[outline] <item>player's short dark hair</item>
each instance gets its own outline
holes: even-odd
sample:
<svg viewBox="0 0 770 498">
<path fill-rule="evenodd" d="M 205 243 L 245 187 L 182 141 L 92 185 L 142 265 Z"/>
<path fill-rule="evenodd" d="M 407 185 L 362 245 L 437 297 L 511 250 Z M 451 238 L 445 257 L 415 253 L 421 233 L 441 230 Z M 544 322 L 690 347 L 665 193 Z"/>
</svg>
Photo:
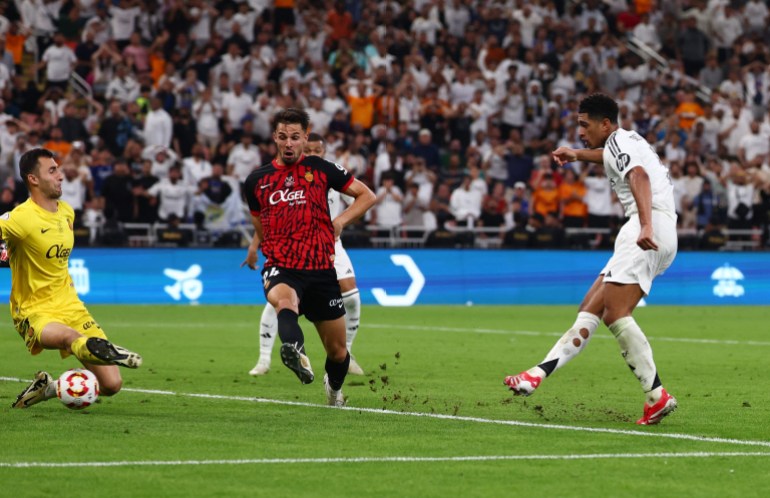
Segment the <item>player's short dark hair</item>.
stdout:
<svg viewBox="0 0 770 498">
<path fill-rule="evenodd" d="M 274 130 L 281 124 L 299 124 L 305 133 L 309 127 L 309 116 L 305 110 L 297 108 L 288 108 L 279 112 L 275 115 L 273 124 Z"/>
<path fill-rule="evenodd" d="M 307 141 L 310 142 L 321 142 L 322 144 L 326 144 L 324 139 L 321 135 L 317 133 L 311 132 L 312 133 L 308 134 Z"/>
<path fill-rule="evenodd" d="M 24 153 L 21 157 L 19 163 L 19 167 L 20 175 L 26 186 L 29 188 L 28 175 L 32 174 L 37 175 L 39 168 L 39 158 L 49 158 L 53 159 L 55 156 L 53 152 L 44 148 L 36 148 Z"/>
<path fill-rule="evenodd" d="M 579 106 L 578 113 L 587 114 L 590 119 L 600 121 L 606 118 L 613 124 L 617 124 L 619 109 L 617 104 L 613 98 L 601 93 L 595 93 L 581 100 Z"/>
</svg>

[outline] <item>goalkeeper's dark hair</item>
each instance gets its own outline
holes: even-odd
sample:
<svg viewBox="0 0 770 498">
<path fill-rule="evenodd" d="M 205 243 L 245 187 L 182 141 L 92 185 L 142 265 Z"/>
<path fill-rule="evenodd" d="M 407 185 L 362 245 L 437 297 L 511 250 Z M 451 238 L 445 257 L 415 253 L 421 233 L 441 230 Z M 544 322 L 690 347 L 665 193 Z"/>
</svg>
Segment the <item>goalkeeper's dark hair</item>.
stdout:
<svg viewBox="0 0 770 498">
<path fill-rule="evenodd" d="M 303 131 L 307 132 L 309 125 L 309 116 L 305 110 L 297 108 L 288 108 L 279 112 L 274 116 L 273 123 L 273 129 L 275 130 L 281 124 L 299 124 Z"/>
<path fill-rule="evenodd" d="M 20 158 L 19 165 L 20 176 L 27 187 L 29 189 L 28 175 L 38 175 L 39 171 L 39 158 L 49 158 L 53 159 L 55 156 L 53 152 L 44 148 L 36 148 L 24 153 Z"/>
<path fill-rule="evenodd" d="M 606 118 L 613 124 L 618 124 L 618 119 L 619 109 L 617 104 L 614 99 L 604 94 L 599 93 L 595 93 L 581 100 L 579 106 L 578 113 L 587 114 L 590 120 L 601 121 Z"/>
</svg>

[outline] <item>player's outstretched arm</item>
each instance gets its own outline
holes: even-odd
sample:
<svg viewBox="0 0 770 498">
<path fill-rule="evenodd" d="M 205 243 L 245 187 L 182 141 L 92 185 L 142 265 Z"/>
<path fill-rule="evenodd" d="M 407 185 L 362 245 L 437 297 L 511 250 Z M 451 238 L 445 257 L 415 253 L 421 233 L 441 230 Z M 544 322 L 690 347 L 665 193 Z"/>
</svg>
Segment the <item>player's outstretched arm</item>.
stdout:
<svg viewBox="0 0 770 498">
<path fill-rule="evenodd" d="M 259 246 L 263 238 L 263 231 L 260 217 L 252 215 L 252 221 L 255 231 L 251 242 L 248 247 L 246 259 L 240 265 L 242 268 L 245 264 L 252 270 L 257 269 L 256 264 L 258 260 L 258 252 Z"/>
<path fill-rule="evenodd" d="M 333 220 L 333 224 L 335 232 L 335 238 L 339 237 L 344 227 L 364 215 L 374 204 L 376 200 L 375 194 L 360 180 L 354 179 L 350 186 L 343 193 L 354 198 L 353 202 Z"/>
<path fill-rule="evenodd" d="M 637 245 L 644 250 L 658 250 L 658 246 L 654 241 L 654 234 L 652 220 L 652 191 L 649 177 L 643 167 L 632 167 L 626 175 L 626 180 L 629 184 L 633 196 L 636 202 L 641 228 L 639 236 L 637 240 Z"/>
<path fill-rule="evenodd" d="M 553 159 L 561 166 L 571 162 L 579 161 L 584 162 L 598 163 L 599 164 L 603 163 L 603 148 L 595 149 L 574 149 L 562 146 L 553 151 L 552 154 Z"/>
</svg>

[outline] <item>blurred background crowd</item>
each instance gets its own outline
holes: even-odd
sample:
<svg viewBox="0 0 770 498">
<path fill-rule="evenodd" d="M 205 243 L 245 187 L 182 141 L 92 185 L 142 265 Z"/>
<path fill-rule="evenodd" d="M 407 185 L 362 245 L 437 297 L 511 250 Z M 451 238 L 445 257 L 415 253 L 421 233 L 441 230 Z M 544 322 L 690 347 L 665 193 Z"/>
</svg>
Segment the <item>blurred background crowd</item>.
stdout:
<svg viewBox="0 0 770 498">
<path fill-rule="evenodd" d="M 369 216 L 345 235 L 348 245 L 400 245 L 507 247 L 610 247 L 623 213 L 600 166 L 575 163 L 558 168 L 549 153 L 559 146 L 583 147 L 576 125 L 577 105 L 582 97 L 601 90 L 619 101 L 621 127 L 638 130 L 656 149 L 674 182 L 682 248 L 767 248 L 770 205 L 770 62 L 767 2 L 759 0 L 587 0 L 382 0 L 226 0 L 0 0 L 0 202 L 3 213 L 27 197 L 17 169 L 20 154 L 39 145 L 54 150 L 65 171 L 64 197 L 78 212 L 78 237 L 90 244 L 158 243 L 239 245 L 249 224 L 239 187 L 252 169 L 273 159 L 270 116 L 284 107 L 303 107 L 310 113 L 312 130 L 326 138 L 328 157 L 370 185 L 379 197 Z"/>
</svg>

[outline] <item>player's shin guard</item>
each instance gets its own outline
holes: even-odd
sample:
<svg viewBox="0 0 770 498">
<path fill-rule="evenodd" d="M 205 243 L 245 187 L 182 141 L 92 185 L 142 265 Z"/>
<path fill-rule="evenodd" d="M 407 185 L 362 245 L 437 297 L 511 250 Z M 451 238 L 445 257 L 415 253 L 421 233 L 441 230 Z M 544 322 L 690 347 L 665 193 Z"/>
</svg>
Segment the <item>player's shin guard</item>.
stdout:
<svg viewBox="0 0 770 498">
<path fill-rule="evenodd" d="M 333 361 L 327 357 L 325 365 L 325 370 L 328 376 L 329 384 L 333 390 L 338 391 L 341 389 L 348 371 L 350 360 L 350 353 L 348 352 L 343 362 L 339 363 Z"/>
<path fill-rule="evenodd" d="M 264 360 L 269 363 L 271 358 L 272 351 L 278 331 L 278 322 L 275 308 L 269 303 L 267 303 L 262 312 L 260 323 L 260 360 Z"/>
<path fill-rule="evenodd" d="M 572 327 L 568 330 L 549 352 L 541 363 L 530 371 L 531 374 L 542 377 L 540 370 L 548 377 L 556 370 L 562 367 L 580 353 L 587 344 L 600 323 L 599 317 L 591 313 L 585 312 L 579 312 L 576 320 Z"/>
<path fill-rule="evenodd" d="M 89 338 L 85 336 L 81 336 L 71 343 L 70 348 L 72 354 L 82 362 L 98 365 L 104 365 L 108 363 L 95 356 L 88 348 L 86 344 Z"/>
<path fill-rule="evenodd" d="M 277 315 L 278 333 L 281 339 L 282 343 L 287 343 L 296 344 L 297 349 L 303 354 L 305 354 L 304 341 L 304 336 L 301 328 L 298 323 L 298 314 L 289 309 L 282 309 Z"/>
<path fill-rule="evenodd" d="M 647 397 L 647 402 L 651 404 L 657 402 L 661 395 L 662 387 L 653 358 L 652 350 L 645 335 L 633 318 L 629 316 L 617 320 L 608 327 L 616 338 L 621 349 L 621 353 L 628 365 L 639 381 Z"/>
<path fill-rule="evenodd" d="M 361 307 L 360 294 L 359 290 L 356 288 L 342 294 L 343 301 L 346 313 L 345 317 L 346 333 L 346 341 L 348 352 L 352 351 L 352 344 L 358 332 L 360 319 L 360 311 Z"/>
</svg>

